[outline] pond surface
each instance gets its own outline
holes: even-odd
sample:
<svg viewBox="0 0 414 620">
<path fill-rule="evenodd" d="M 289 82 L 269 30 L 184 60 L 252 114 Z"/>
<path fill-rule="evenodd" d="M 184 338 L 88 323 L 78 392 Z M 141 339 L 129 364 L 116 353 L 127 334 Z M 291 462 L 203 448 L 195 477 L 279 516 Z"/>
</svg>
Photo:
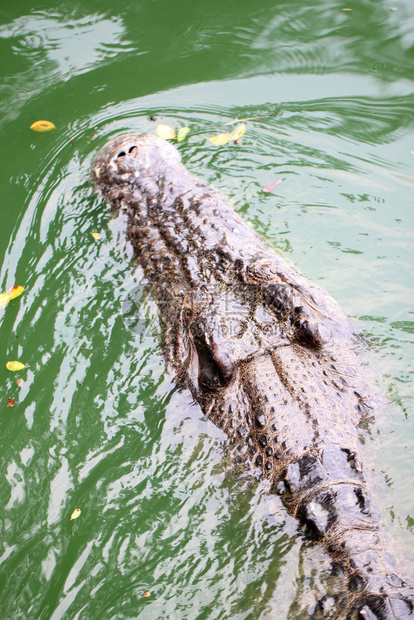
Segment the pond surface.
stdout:
<svg viewBox="0 0 414 620">
<path fill-rule="evenodd" d="M 107 140 L 125 131 L 155 132 L 150 116 L 174 127 L 190 126 L 190 134 L 178 147 L 188 168 L 229 195 L 238 211 L 308 278 L 327 289 L 353 318 L 361 339 L 361 359 L 373 387 L 389 399 L 390 405 L 365 434 L 365 467 L 391 544 L 408 568 L 414 561 L 413 297 L 414 232 L 414 5 L 412 0 L 288 1 L 138 1 L 38 2 L 36 7 L 24 0 L 0 10 L 0 84 L 1 292 L 16 284 L 26 291 L 1 310 L 0 339 L 1 425 L 0 617 L 10 619 L 209 619 L 307 618 L 324 583 L 317 553 L 309 547 L 277 497 L 251 475 L 238 473 L 227 460 L 225 436 L 205 420 L 186 392 L 177 392 L 164 365 L 157 331 L 137 334 L 122 317 L 123 302 L 143 278 L 125 241 L 122 222 L 113 217 L 89 184 L 92 157 Z M 226 130 L 224 123 L 247 117 L 261 117 L 247 122 L 241 143 L 215 147 L 206 138 Z M 28 128 L 35 120 L 51 120 L 58 128 L 50 133 L 34 133 Z M 29 365 L 16 373 L 5 369 L 11 359 Z M 285 181 L 268 195 L 260 188 L 282 177 Z M 76 507 L 82 509 L 79 519 L 69 520 Z M 149 301 L 144 312 L 155 312 Z"/>
</svg>

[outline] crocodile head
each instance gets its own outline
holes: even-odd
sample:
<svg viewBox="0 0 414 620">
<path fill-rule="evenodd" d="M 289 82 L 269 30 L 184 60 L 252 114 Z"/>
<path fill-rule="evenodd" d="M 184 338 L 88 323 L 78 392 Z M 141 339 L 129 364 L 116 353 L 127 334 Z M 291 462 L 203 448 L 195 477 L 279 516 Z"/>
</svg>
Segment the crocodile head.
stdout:
<svg viewBox="0 0 414 620">
<path fill-rule="evenodd" d="M 165 140 L 153 135 L 130 133 L 114 139 L 107 144 L 99 153 L 94 161 L 92 169 L 92 180 L 100 189 L 103 194 L 113 199 L 110 193 L 135 184 L 146 185 L 146 192 L 156 192 L 159 188 L 159 184 L 168 182 L 167 177 L 177 180 L 177 166 L 182 172 L 186 170 L 180 163 L 180 156 L 176 148 Z"/>
</svg>

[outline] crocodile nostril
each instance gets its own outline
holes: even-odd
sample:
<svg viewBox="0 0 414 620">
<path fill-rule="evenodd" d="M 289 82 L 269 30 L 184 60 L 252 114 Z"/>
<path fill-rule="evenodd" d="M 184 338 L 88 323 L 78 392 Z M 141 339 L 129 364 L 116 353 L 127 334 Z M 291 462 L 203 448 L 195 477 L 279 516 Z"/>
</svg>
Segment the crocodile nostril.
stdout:
<svg viewBox="0 0 414 620">
<path fill-rule="evenodd" d="M 124 157 L 126 155 L 125 151 L 120 151 L 117 155 L 116 157 L 119 158 Z"/>
<path fill-rule="evenodd" d="M 134 153 L 137 149 L 137 147 L 138 146 L 134 145 L 130 147 L 128 151 L 129 155 L 130 154 Z"/>
</svg>

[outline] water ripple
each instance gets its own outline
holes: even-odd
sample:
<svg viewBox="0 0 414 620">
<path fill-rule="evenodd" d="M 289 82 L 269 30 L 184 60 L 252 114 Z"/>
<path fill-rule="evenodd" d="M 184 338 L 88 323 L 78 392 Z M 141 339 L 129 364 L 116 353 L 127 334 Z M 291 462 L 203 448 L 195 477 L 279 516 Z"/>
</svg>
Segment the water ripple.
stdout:
<svg viewBox="0 0 414 620">
<path fill-rule="evenodd" d="M 165 93 L 145 102 L 138 98 L 85 115 L 50 136 L 48 145 L 33 137 L 33 175 L 26 181 L 27 199 L 12 231 L 1 269 L 2 290 L 16 282 L 26 285 L 25 294 L 4 310 L 0 330 L 6 356 L 28 364 L 20 390 L 13 375 L 4 377 L 4 394 L 16 397 L 16 407 L 0 418 L 5 484 L 1 486 L 2 518 L 3 608 L 38 618 L 157 617 L 259 618 L 274 611 L 279 596 L 286 614 L 299 586 L 311 601 L 324 586 L 324 575 L 308 582 L 299 574 L 298 561 L 313 565 L 300 543 L 295 523 L 287 515 L 278 499 L 246 472 L 234 471 L 222 434 L 206 422 L 185 392 L 175 391 L 162 359 L 156 330 L 144 338 L 131 333 L 121 316 L 122 303 L 138 278 L 124 234 L 125 221 L 111 218 L 89 185 L 89 168 L 95 152 L 111 137 L 126 130 L 156 131 L 148 117 L 152 112 L 176 128 L 190 125 L 188 140 L 179 146 L 184 162 L 193 171 L 231 195 L 237 209 L 277 247 L 289 253 L 299 268 L 315 281 L 321 280 L 360 321 L 381 355 L 379 378 L 396 402 L 393 436 L 384 434 L 384 450 L 393 457 L 391 494 L 400 525 L 387 513 L 387 526 L 408 536 L 404 520 L 413 506 L 398 472 L 410 473 L 404 449 L 413 442 L 406 435 L 405 414 L 413 396 L 407 366 L 412 338 L 410 283 L 412 164 L 394 154 L 408 148 L 412 123 L 412 98 L 404 96 L 354 96 L 237 106 L 161 103 Z M 248 123 L 242 142 L 217 149 L 205 139 L 226 129 L 224 121 L 251 116 L 265 116 Z M 278 178 L 286 179 L 272 195 L 260 188 Z M 298 32 L 305 26 L 300 15 L 291 28 Z M 75 507 L 82 510 L 80 519 L 69 521 Z M 383 468 L 382 453 L 371 467 Z M 94 240 L 91 232 L 100 232 L 101 240 Z"/>
</svg>

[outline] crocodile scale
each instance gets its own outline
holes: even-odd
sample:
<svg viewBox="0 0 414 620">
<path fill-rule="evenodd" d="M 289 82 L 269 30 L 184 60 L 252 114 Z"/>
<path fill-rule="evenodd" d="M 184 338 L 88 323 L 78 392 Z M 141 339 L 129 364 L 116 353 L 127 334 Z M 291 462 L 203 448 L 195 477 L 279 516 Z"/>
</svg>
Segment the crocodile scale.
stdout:
<svg viewBox="0 0 414 620">
<path fill-rule="evenodd" d="M 359 424 L 382 400 L 365 385 L 355 351 L 355 342 L 348 318 L 335 300 L 318 286 L 309 282 L 269 247 L 237 213 L 223 195 L 189 172 L 182 164 L 176 147 L 153 135 L 126 134 L 109 142 L 98 154 L 91 169 L 94 182 L 115 210 L 121 209 L 128 218 L 128 237 L 152 287 L 162 326 L 165 357 L 178 385 L 189 389 L 207 417 L 230 437 L 239 461 L 250 460 L 282 498 L 290 514 L 296 517 L 308 535 L 323 545 L 346 586 L 338 589 L 329 605 L 318 602 L 318 618 L 414 619 L 414 588 L 396 574 L 394 565 L 386 550 L 359 459 Z"/>
</svg>

